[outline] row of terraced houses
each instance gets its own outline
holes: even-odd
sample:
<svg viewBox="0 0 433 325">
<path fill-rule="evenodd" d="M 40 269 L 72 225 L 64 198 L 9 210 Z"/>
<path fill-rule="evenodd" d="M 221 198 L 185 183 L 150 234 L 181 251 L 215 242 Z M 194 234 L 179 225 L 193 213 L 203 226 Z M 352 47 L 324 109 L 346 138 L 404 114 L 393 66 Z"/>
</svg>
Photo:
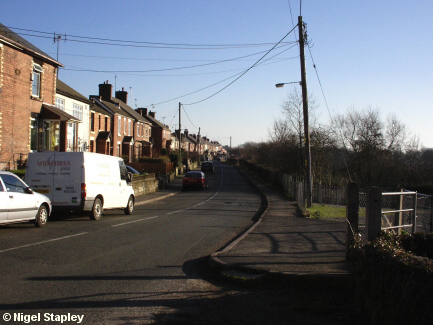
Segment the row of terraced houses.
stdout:
<svg viewBox="0 0 433 325">
<path fill-rule="evenodd" d="M 63 65 L 0 23 L 0 169 L 16 169 L 26 158 L 28 153 L 34 151 L 86 151 L 122 157 L 129 162 L 135 161 L 141 157 L 153 157 L 179 149 L 179 130 L 171 131 L 169 127 L 156 119 L 156 113 L 144 108 L 133 109 L 128 104 L 128 93 L 123 89 L 115 92 L 113 98 L 113 87 L 107 80 L 99 85 L 99 94 L 86 97 L 57 78 L 58 69 Z M 181 137 L 181 148 L 185 151 L 194 153 L 198 156 L 205 154 L 214 154 L 224 152 L 221 144 L 190 133 L 185 129 Z"/>
</svg>

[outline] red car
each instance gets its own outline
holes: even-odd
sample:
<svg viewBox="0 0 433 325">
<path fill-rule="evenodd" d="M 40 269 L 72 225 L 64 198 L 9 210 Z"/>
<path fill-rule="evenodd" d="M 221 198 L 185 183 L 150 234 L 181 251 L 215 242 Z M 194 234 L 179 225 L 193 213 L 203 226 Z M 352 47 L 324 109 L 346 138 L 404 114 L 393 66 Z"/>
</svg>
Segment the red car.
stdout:
<svg viewBox="0 0 433 325">
<path fill-rule="evenodd" d="M 207 183 L 206 178 L 204 173 L 200 171 L 191 171 L 186 173 L 183 179 L 183 185 L 182 189 L 185 190 L 189 188 L 198 188 L 203 190 L 207 188 Z"/>
</svg>

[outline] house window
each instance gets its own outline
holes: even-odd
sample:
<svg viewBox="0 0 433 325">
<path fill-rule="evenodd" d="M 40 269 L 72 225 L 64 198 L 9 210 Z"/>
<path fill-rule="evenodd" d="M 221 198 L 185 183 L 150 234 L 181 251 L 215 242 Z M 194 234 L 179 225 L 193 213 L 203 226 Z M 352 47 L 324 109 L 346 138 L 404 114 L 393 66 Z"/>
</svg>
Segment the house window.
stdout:
<svg viewBox="0 0 433 325">
<path fill-rule="evenodd" d="M 109 131 L 108 126 L 108 117 L 105 117 L 105 131 Z"/>
<path fill-rule="evenodd" d="M 121 133 L 121 118 L 122 117 L 118 116 L 118 127 L 117 125 L 118 129 L 118 134 L 120 137 Z"/>
<path fill-rule="evenodd" d="M 60 128 L 60 124 L 59 121 L 44 121 L 43 132 L 43 150 L 46 151 L 58 151 L 59 149 Z"/>
<path fill-rule="evenodd" d="M 124 133 L 125 135 L 126 133 L 127 126 L 126 123 L 126 118 L 124 118 L 124 131 L 123 129 Z"/>
<path fill-rule="evenodd" d="M 75 104 L 74 102 L 73 107 L 73 116 L 80 120 L 81 122 L 83 115 L 83 106 L 81 105 Z"/>
<path fill-rule="evenodd" d="M 76 151 L 76 150 L 77 144 L 76 146 L 77 130 L 78 126 L 77 123 L 68 123 L 67 132 L 67 151 Z"/>
<path fill-rule="evenodd" d="M 31 145 L 30 150 L 33 151 L 37 151 L 38 147 L 38 119 L 31 118 Z"/>
<path fill-rule="evenodd" d="M 90 129 L 93 133 L 95 130 L 95 113 L 92 112 L 90 115 Z"/>
<path fill-rule="evenodd" d="M 128 120 L 128 136 L 132 135 L 131 134 L 131 120 Z"/>
<path fill-rule="evenodd" d="M 65 106 L 65 100 L 61 98 L 56 97 L 55 100 L 55 106 L 60 109 L 64 111 L 65 109 L 64 104 Z"/>
<path fill-rule="evenodd" d="M 32 95 L 36 97 L 41 97 L 41 82 L 42 78 L 41 78 L 43 71 L 42 67 L 38 64 L 34 63 L 33 65 L 32 84 Z"/>
</svg>

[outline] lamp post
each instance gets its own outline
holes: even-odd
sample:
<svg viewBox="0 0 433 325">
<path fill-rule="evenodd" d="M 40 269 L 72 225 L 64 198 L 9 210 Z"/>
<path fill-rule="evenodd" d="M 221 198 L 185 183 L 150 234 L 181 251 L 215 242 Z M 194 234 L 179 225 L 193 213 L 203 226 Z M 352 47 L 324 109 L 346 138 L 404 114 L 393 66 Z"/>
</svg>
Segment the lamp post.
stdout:
<svg viewBox="0 0 433 325">
<path fill-rule="evenodd" d="M 308 102 L 309 101 L 305 100 L 306 94 L 306 83 L 304 91 L 304 82 L 298 82 L 280 83 L 275 84 L 276 88 L 282 88 L 286 84 L 292 84 L 297 83 L 302 86 L 303 100 L 303 109 L 304 121 L 305 155 L 305 163 L 307 170 L 306 169 L 307 192 L 307 207 L 312 207 L 312 183 L 311 160 L 310 137 L 309 131 L 308 110 Z"/>
<path fill-rule="evenodd" d="M 298 82 L 281 83 L 277 83 L 275 86 L 276 88 L 280 88 L 284 87 L 284 85 L 288 84 L 292 84 L 299 83 L 297 84 L 302 85 L 302 82 L 300 81 L 296 81 Z"/>
</svg>

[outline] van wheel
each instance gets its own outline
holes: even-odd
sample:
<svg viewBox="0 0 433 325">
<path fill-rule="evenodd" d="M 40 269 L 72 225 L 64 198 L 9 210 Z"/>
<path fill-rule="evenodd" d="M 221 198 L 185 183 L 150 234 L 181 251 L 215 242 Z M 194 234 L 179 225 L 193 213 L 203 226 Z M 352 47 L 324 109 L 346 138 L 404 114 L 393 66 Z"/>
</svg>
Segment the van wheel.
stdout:
<svg viewBox="0 0 433 325">
<path fill-rule="evenodd" d="M 129 198 L 127 205 L 127 206 L 124 210 L 124 211 L 126 215 L 131 215 L 133 211 L 134 207 L 134 199 L 132 195 Z"/>
<path fill-rule="evenodd" d="M 36 215 L 35 222 L 35 226 L 40 227 L 42 227 L 46 225 L 48 218 L 48 210 L 46 206 L 45 205 L 41 205 Z"/>
<path fill-rule="evenodd" d="M 100 220 L 102 215 L 103 208 L 102 201 L 98 198 L 96 198 L 94 202 L 93 207 L 90 213 L 90 219 L 93 220 Z"/>
</svg>

